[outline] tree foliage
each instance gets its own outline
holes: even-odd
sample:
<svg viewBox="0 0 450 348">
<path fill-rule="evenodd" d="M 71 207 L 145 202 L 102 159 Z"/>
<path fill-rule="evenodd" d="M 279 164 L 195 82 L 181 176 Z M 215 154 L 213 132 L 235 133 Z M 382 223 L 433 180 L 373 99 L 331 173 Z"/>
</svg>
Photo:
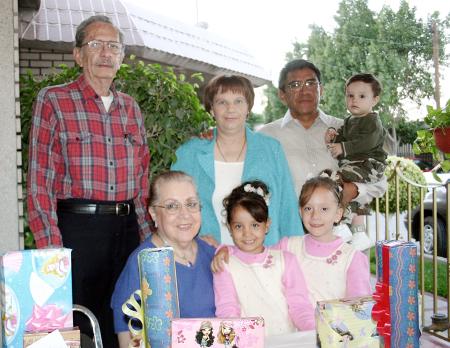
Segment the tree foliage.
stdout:
<svg viewBox="0 0 450 348">
<path fill-rule="evenodd" d="M 186 76 L 182 74 L 176 75 L 172 68 L 164 68 L 158 64 L 145 64 L 141 61 L 135 62 L 130 65 L 123 64 L 117 74 L 116 84 L 118 89 L 134 97 L 140 107 L 145 122 L 151 159 L 151 175 L 169 169 L 175 158 L 175 151 L 183 143 L 193 136 L 196 136 L 206 131 L 212 124 L 212 119 L 200 102 L 196 93 L 199 87 L 198 83 L 203 81 L 201 74 L 197 73 L 190 76 L 192 83 L 187 81 Z"/>
<path fill-rule="evenodd" d="M 427 128 L 424 122 L 419 120 L 413 121 L 408 120 L 403 117 L 396 120 L 396 128 L 397 136 L 400 140 L 400 144 L 413 144 L 417 136 L 417 131 Z"/>
<path fill-rule="evenodd" d="M 267 99 L 267 103 L 263 113 L 264 119 L 266 123 L 273 121 L 283 116 L 287 110 L 287 108 L 281 101 L 278 96 L 278 91 L 276 87 L 274 87 L 272 83 L 269 83 L 267 87 L 264 90 L 264 94 Z"/>
<path fill-rule="evenodd" d="M 293 51 L 287 54 L 287 59 L 303 58 L 311 61 L 321 69 L 324 88 L 324 94 L 321 107 L 325 112 L 342 118 L 346 113 L 344 98 L 344 81 L 354 73 L 369 72 L 377 76 L 383 84 L 383 92 L 377 109 L 385 124 L 390 124 L 394 117 L 407 116 L 402 102 L 406 100 L 420 104 L 422 99 L 433 96 L 432 61 L 432 37 L 431 22 L 435 22 L 441 34 L 439 58 L 441 63 L 449 62 L 443 50 L 449 39 L 448 32 L 450 20 L 450 13 L 445 19 L 441 19 L 438 12 L 434 13 L 425 21 L 417 17 L 415 8 L 409 6 L 406 1 L 402 1 L 397 12 L 386 5 L 377 13 L 369 9 L 367 0 L 342 0 L 335 18 L 337 26 L 332 33 L 327 33 L 321 26 L 311 25 L 311 33 L 307 41 L 294 43 Z M 267 90 L 273 96 L 274 90 Z"/>
</svg>

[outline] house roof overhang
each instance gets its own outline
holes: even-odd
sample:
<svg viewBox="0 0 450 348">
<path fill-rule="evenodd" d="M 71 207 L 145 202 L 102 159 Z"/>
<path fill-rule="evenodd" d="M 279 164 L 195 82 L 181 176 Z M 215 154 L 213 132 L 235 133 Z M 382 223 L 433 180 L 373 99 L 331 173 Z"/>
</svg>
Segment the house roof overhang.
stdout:
<svg viewBox="0 0 450 348">
<path fill-rule="evenodd" d="M 77 26 L 85 19 L 96 14 L 104 14 L 111 18 L 124 34 L 124 42 L 126 46 L 126 54 L 133 54 L 140 58 L 189 71 L 202 73 L 211 76 L 222 74 L 237 74 L 245 76 L 256 86 L 260 86 L 270 81 L 270 74 L 262 67 L 255 62 L 255 58 L 239 45 L 196 26 L 190 26 L 172 19 L 161 16 L 126 0 L 81 0 L 73 1 L 41 0 L 39 9 L 33 8 L 32 0 L 19 0 L 20 42 L 22 47 L 53 49 L 65 51 L 71 51 Z M 28 3 L 28 7 L 22 6 L 22 2 Z"/>
</svg>

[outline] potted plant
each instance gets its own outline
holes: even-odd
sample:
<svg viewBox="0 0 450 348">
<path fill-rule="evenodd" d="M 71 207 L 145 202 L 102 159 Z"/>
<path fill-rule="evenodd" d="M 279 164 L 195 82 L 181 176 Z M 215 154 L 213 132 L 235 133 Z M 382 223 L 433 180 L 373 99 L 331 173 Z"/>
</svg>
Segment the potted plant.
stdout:
<svg viewBox="0 0 450 348">
<path fill-rule="evenodd" d="M 445 172 L 450 172 L 450 98 L 444 108 L 438 108 L 436 109 L 431 106 L 427 106 L 427 115 L 425 116 L 424 121 L 429 127 L 429 129 L 421 130 L 417 131 L 417 138 L 413 146 L 413 149 L 416 154 L 425 153 L 431 153 L 434 159 L 440 163 L 436 169 L 441 168 Z"/>
</svg>

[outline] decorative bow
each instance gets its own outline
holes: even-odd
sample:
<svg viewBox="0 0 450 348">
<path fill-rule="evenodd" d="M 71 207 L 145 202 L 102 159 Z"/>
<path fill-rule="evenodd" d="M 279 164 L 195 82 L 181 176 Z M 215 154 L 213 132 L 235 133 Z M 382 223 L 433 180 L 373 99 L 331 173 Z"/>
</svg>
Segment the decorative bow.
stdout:
<svg viewBox="0 0 450 348">
<path fill-rule="evenodd" d="M 375 293 L 373 294 L 373 298 L 376 302 L 372 310 L 372 316 L 373 320 L 377 321 L 377 330 L 378 334 L 384 338 L 384 348 L 390 348 L 391 326 L 389 290 L 389 250 L 388 246 L 382 245 L 383 274 L 382 281 L 376 283 Z"/>
<path fill-rule="evenodd" d="M 65 327 L 69 327 L 72 320 L 72 312 L 65 313 L 63 309 L 58 306 L 53 304 L 49 304 L 42 307 L 35 305 L 33 307 L 32 314 L 25 324 L 26 330 L 31 332 L 36 331 L 48 331 Z"/>
<path fill-rule="evenodd" d="M 144 313 L 143 309 L 141 305 L 136 298 L 140 299 L 142 298 L 141 294 L 141 290 L 136 290 L 122 306 L 123 313 L 130 317 L 128 325 L 130 331 L 133 336 L 138 336 L 142 337 L 142 341 L 144 341 L 146 336 L 143 333 L 143 329 L 135 329 L 132 324 L 133 318 L 141 323 L 142 328 L 144 328 Z M 144 342 L 145 347 L 151 348 L 150 343 Z"/>
</svg>

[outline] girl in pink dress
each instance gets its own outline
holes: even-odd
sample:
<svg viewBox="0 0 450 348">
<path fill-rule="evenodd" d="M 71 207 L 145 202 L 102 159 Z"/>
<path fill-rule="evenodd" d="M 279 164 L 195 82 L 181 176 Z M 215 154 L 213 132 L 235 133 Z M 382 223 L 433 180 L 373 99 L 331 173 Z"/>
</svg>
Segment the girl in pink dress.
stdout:
<svg viewBox="0 0 450 348">
<path fill-rule="evenodd" d="M 259 181 L 253 181 L 244 183 L 237 187 L 223 201 L 226 214 L 227 225 L 235 246 L 230 246 L 229 264 L 224 265 L 224 271 L 214 274 L 214 286 L 216 309 L 216 315 L 223 318 L 261 316 L 265 319 L 266 335 L 283 334 L 300 330 L 310 330 L 315 328 L 313 307 L 308 298 L 308 292 L 302 272 L 294 255 L 284 250 L 269 249 L 264 246 L 264 240 L 270 225 L 270 220 L 268 216 L 268 207 L 270 203 L 268 190 L 265 184 Z"/>
<path fill-rule="evenodd" d="M 339 223 L 343 216 L 342 191 L 338 183 L 330 178 L 331 173 L 325 172 L 320 175 L 306 181 L 302 188 L 299 201 L 300 213 L 305 229 L 308 233 L 303 236 L 297 236 L 289 238 L 283 238 L 278 245 L 283 250 L 287 250 L 295 254 L 305 277 L 310 294 L 310 299 L 315 306 L 316 301 L 367 295 L 372 293 L 368 260 L 367 256 L 346 243 L 340 237 L 333 235 L 333 226 Z"/>
<path fill-rule="evenodd" d="M 303 185 L 299 200 L 300 212 L 305 229 L 308 233 L 303 236 L 285 237 L 274 247 L 293 253 L 296 257 L 309 291 L 309 298 L 313 307 L 319 300 L 324 300 L 368 295 L 372 293 L 368 260 L 366 255 L 354 249 L 340 238 L 333 234 L 333 225 L 339 223 L 343 214 L 342 193 L 338 184 L 330 178 L 330 174 L 326 172 L 309 180 Z M 222 248 L 215 256 L 212 267 L 215 272 L 222 269 L 223 260 L 227 260 L 227 253 L 233 249 Z"/>
</svg>

